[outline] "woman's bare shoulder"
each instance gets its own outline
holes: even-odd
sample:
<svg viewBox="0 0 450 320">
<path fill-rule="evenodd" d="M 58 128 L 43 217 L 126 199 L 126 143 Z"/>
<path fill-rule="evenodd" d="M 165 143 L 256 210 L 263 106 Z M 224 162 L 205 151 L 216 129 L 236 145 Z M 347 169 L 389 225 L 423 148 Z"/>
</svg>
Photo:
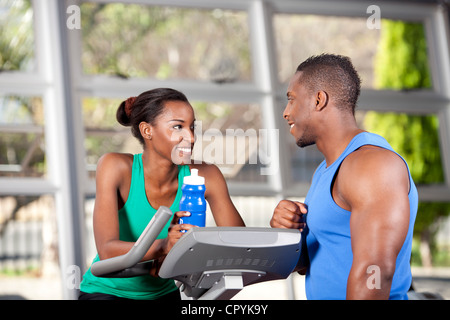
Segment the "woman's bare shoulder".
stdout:
<svg viewBox="0 0 450 320">
<path fill-rule="evenodd" d="M 99 158 L 97 165 L 97 177 L 105 174 L 113 176 L 120 176 L 125 173 L 131 172 L 133 161 L 133 155 L 125 153 L 106 153 Z"/>
</svg>

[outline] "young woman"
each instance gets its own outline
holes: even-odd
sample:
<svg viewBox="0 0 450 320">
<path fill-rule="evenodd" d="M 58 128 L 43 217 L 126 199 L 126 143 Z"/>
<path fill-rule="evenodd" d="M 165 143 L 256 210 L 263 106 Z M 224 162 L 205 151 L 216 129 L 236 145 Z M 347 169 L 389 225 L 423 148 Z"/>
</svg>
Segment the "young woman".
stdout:
<svg viewBox="0 0 450 320">
<path fill-rule="evenodd" d="M 189 230 L 193 225 L 178 225 L 179 218 L 190 214 L 179 210 L 183 177 L 190 174 L 190 169 L 196 168 L 201 176 L 205 177 L 205 196 L 218 226 L 244 226 L 244 222 L 231 201 L 224 177 L 215 165 L 207 164 L 189 164 L 195 139 L 194 134 L 195 115 L 192 107 L 184 94 L 172 89 L 160 88 L 144 92 L 137 97 L 132 97 L 121 103 L 116 114 L 118 122 L 125 126 L 131 126 L 132 133 L 143 146 L 142 154 L 109 153 L 102 156 L 98 163 L 96 175 L 96 198 L 94 210 L 94 234 L 98 254 L 94 260 L 106 259 L 124 254 L 129 251 L 159 207 L 163 205 L 171 208 L 174 216 L 148 251 L 142 261 L 156 259 L 162 260 L 181 236 L 181 230 Z M 113 299 L 120 298 L 152 300 L 166 298 L 179 298 L 179 294 L 173 280 L 158 278 L 156 268 L 149 275 L 131 278 L 102 278 L 93 276 L 89 269 L 84 276 L 80 288 L 80 299 Z"/>
</svg>

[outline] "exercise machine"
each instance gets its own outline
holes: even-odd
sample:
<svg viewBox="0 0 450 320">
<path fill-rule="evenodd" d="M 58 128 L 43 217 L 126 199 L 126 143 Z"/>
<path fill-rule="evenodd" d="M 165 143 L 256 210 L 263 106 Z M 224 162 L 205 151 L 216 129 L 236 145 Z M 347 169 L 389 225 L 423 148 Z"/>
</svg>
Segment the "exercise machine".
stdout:
<svg viewBox="0 0 450 320">
<path fill-rule="evenodd" d="M 172 218 L 172 211 L 167 207 L 161 206 L 157 211 L 131 249 L 126 254 L 95 262 L 91 267 L 91 271 L 94 276 L 101 277 L 122 278 L 139 276 L 147 274 L 151 268 L 155 260 L 150 260 L 141 262 L 146 253 L 168 221 Z"/>
<path fill-rule="evenodd" d="M 298 230 L 265 228 L 241 227 L 205 227 L 201 228 L 193 228 L 183 235 L 177 242 L 166 257 L 159 271 L 159 277 L 175 279 L 184 299 L 199 299 L 203 300 L 230 299 L 246 286 L 257 283 L 271 280 L 286 279 L 294 269 L 299 261 L 301 246 L 301 235 Z M 147 274 L 153 260 L 140 262 L 150 247 L 172 215 L 170 209 L 166 207 L 161 207 L 155 215 L 130 251 L 124 255 L 96 262 L 91 268 L 92 274 L 102 277 L 127 277 Z"/>
<path fill-rule="evenodd" d="M 230 299 L 247 285 L 265 281 L 287 278 L 295 267 L 299 259 L 300 249 L 300 233 L 295 230 L 283 230 L 268 228 L 231 227 L 207 227 L 191 229 L 176 243 L 165 259 L 159 272 L 159 277 L 175 279 L 181 283 L 180 290 L 187 298 L 212 300 L 219 299 Z"/>
</svg>

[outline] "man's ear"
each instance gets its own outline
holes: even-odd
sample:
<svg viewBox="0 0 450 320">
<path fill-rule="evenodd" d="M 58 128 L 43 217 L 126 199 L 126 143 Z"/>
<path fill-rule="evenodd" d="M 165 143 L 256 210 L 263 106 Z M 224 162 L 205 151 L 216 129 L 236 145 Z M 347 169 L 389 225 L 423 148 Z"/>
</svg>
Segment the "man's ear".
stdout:
<svg viewBox="0 0 450 320">
<path fill-rule="evenodd" d="M 148 123 L 143 121 L 139 124 L 139 128 L 141 135 L 144 139 L 151 139 L 152 137 L 152 126 Z"/>
<path fill-rule="evenodd" d="M 328 94 L 324 91 L 318 91 L 316 94 L 316 100 L 315 102 L 317 111 L 321 111 L 327 106 L 329 97 L 328 98 Z"/>
</svg>

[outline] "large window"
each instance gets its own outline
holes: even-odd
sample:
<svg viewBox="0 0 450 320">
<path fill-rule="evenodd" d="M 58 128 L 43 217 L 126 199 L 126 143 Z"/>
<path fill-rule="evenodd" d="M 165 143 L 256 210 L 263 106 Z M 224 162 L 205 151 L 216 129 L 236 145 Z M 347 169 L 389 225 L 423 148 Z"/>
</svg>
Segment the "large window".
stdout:
<svg viewBox="0 0 450 320">
<path fill-rule="evenodd" d="M 32 247 L 38 251 L 57 237 L 61 272 L 76 264 L 83 270 L 95 249 L 83 254 L 86 238 L 92 245 L 92 231 L 85 230 L 85 218 L 90 219 L 95 198 L 95 171 L 98 158 L 106 152 L 142 153 L 142 147 L 127 129 L 116 121 L 115 114 L 120 101 L 155 87 L 171 87 L 185 93 L 195 109 L 197 120 L 195 158 L 217 164 L 228 180 L 230 193 L 248 226 L 268 226 L 275 204 L 282 198 L 302 199 L 308 190 L 313 172 L 324 156 L 313 146 L 302 149 L 297 147 L 282 116 L 285 104 L 287 82 L 301 62 L 310 56 L 326 52 L 350 56 L 362 78 L 362 90 L 356 114 L 360 127 L 383 135 L 407 160 L 418 183 L 421 200 L 434 203 L 450 201 L 450 70 L 448 18 L 447 5 L 412 1 L 404 5 L 385 0 L 375 6 L 368 1 L 184 0 L 113 1 L 109 0 L 0 0 L 0 231 L 9 239 L 36 231 L 42 239 L 32 238 Z M 2 266 L 22 266 L 22 262 L 6 262 L 5 257 L 30 255 L 19 246 L 6 245 L 2 237 Z M 42 241 L 47 232 L 40 232 L 52 217 L 56 218 L 58 232 L 50 242 Z M 64 297 L 73 297 L 74 290 L 64 286 Z M 368 20 L 380 18 L 380 25 L 369 27 Z M 38 257 L 33 253 L 33 266 L 38 264 Z M 443 221 L 441 216 L 433 216 L 435 221 Z"/>
<path fill-rule="evenodd" d="M 31 275 L 48 274 L 47 271 L 58 265 L 58 253 L 54 195 L 51 191 L 52 187 L 48 180 L 49 176 L 47 150 L 48 142 L 47 129 L 48 113 L 45 88 L 43 79 L 38 77 L 45 66 L 39 64 L 35 27 L 35 11 L 31 0 L 0 0 L 0 176 L 0 275 Z"/>
</svg>

